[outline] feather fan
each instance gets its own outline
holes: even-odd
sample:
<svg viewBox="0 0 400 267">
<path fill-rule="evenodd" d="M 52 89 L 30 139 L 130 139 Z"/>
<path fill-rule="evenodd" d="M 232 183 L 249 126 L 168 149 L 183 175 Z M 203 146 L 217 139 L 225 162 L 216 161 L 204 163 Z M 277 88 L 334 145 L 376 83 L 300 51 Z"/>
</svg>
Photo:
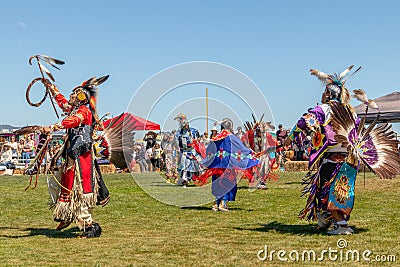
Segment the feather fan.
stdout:
<svg viewBox="0 0 400 267">
<path fill-rule="evenodd" d="M 19 129 L 15 131 L 14 132 L 15 135 L 24 135 L 34 133 L 44 132 L 44 130 L 42 126 L 36 125 L 32 125 L 30 126 L 26 126 Z"/>
</svg>

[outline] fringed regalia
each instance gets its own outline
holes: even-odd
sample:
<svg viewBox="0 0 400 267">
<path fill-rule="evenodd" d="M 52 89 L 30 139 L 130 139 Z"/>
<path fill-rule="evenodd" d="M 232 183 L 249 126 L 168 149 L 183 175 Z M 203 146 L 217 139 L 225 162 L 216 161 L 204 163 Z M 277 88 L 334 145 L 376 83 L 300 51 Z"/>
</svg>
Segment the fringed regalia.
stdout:
<svg viewBox="0 0 400 267">
<path fill-rule="evenodd" d="M 306 206 L 300 213 L 300 218 L 305 218 L 315 220 L 318 210 L 326 211 L 329 200 L 334 194 L 330 194 L 331 184 L 338 173 L 342 174 L 348 170 L 356 168 L 356 166 L 346 165 L 346 168 L 342 168 L 347 151 L 345 147 L 343 147 L 335 141 L 335 134 L 332 127 L 331 120 L 331 108 L 332 102 L 320 105 L 312 109 L 298 121 L 294 130 L 291 131 L 294 137 L 298 131 L 303 131 L 310 135 L 312 144 L 309 161 L 309 172 L 302 183 L 306 185 L 302 194 L 309 194 Z M 352 208 L 353 201 L 349 200 L 355 195 L 350 195 L 350 190 L 339 190 L 342 198 L 348 200 L 345 205 L 348 212 L 346 215 L 349 215 Z M 347 180 L 346 188 L 354 188 L 355 175 Z M 317 170 L 313 175 L 312 170 Z"/>
<path fill-rule="evenodd" d="M 94 176 L 96 172 L 94 164 L 94 157 L 92 149 L 93 119 L 92 111 L 85 105 L 81 105 L 60 123 L 61 127 L 67 130 L 67 139 L 65 140 L 63 157 L 65 157 L 64 165 L 61 169 L 61 192 L 53 212 L 55 221 L 64 222 L 68 222 L 75 221 L 80 229 L 85 229 L 85 225 L 91 225 L 92 221 L 89 210 L 93 209 L 97 201 L 97 180 Z M 62 108 L 67 106 L 68 100 L 59 92 L 55 98 L 59 106 Z"/>
<path fill-rule="evenodd" d="M 319 214 L 337 214 L 339 220 L 348 221 L 354 204 L 355 184 L 357 172 L 361 162 L 372 170 L 383 179 L 391 178 L 398 174 L 400 169 L 400 160 L 397 150 L 398 143 L 390 125 L 384 124 L 377 126 L 373 122 L 368 128 L 364 127 L 365 117 L 360 120 L 349 103 L 350 94 L 344 85 L 346 76 L 352 67 L 351 66 L 339 75 L 335 74 L 329 75 L 316 70 L 311 70 L 311 74 L 316 76 L 327 84 L 323 97 L 324 104 L 317 106 L 301 117 L 289 135 L 291 139 L 301 131 L 310 136 L 312 147 L 309 158 L 309 171 L 303 181 L 304 186 L 303 195 L 309 194 L 305 208 L 300 212 L 299 217 L 314 221 L 318 217 L 320 227 Z M 366 99 L 366 108 L 370 105 Z M 323 221 L 322 226 L 327 225 Z M 354 90 L 355 93 L 361 90 Z M 329 219 L 325 215 L 324 219 Z M 342 225 L 347 225 L 344 221 Z M 334 232 L 336 234 L 343 232 Z M 353 232 L 344 232 L 348 234 Z"/>
<path fill-rule="evenodd" d="M 165 158 L 165 164 L 167 181 L 171 182 L 170 181 L 171 178 L 175 181 L 177 180 L 177 157 L 179 149 L 177 142 L 173 141 L 175 140 L 173 135 L 172 134 L 168 134 L 167 136 L 168 140 L 163 143 L 163 147 Z"/>
<path fill-rule="evenodd" d="M 60 229 L 67 227 L 73 220 L 80 229 L 84 231 L 83 237 L 98 237 L 101 233 L 101 226 L 93 221 L 91 211 L 97 204 L 105 206 L 109 199 L 109 193 L 102 178 L 100 170 L 97 164 L 93 147 L 94 126 L 98 129 L 102 129 L 102 124 L 97 115 L 96 109 L 97 91 L 96 86 L 107 80 L 109 76 L 105 76 L 97 79 L 95 77 L 83 82 L 81 86 L 74 88 L 69 101 L 61 94 L 55 86 L 52 87 L 52 93 L 57 103 L 61 109 L 68 114 L 62 121 L 50 127 L 55 131 L 66 129 L 66 135 L 63 146 L 52 159 L 51 170 L 58 170 L 54 176 L 55 183 L 49 181 L 49 191 L 54 202 L 53 219 L 61 223 L 56 229 Z M 57 166 L 56 161 L 63 157 L 62 166 Z"/>
<path fill-rule="evenodd" d="M 180 175 L 180 176 L 177 184 L 186 186 L 192 178 L 194 174 L 195 176 L 202 171 L 202 167 L 200 166 L 200 162 L 202 159 L 201 155 L 198 150 L 194 147 L 200 137 L 200 135 L 197 129 L 189 127 L 189 123 L 185 115 L 181 113 L 173 119 L 178 120 L 179 124 L 179 128 L 176 133 L 175 137 L 178 143 L 179 148 L 179 152 L 178 163 L 177 169 Z"/>
<path fill-rule="evenodd" d="M 179 143 L 180 153 L 178 164 L 178 171 L 181 172 L 186 171 L 184 172 L 197 173 L 202 170 L 200 166 L 198 161 L 199 155 L 193 147 L 194 140 L 200 137 L 197 129 L 190 127 L 189 130 L 181 129 L 177 132 L 177 139 Z"/>
<path fill-rule="evenodd" d="M 276 138 L 269 133 L 269 130 L 273 129 L 274 131 L 275 127 L 271 125 L 271 122 L 265 122 L 261 121 L 257 122 L 253 116 L 254 120 L 254 124 L 250 122 L 246 121 L 245 126 L 246 132 L 241 139 L 245 145 L 255 152 L 257 157 L 260 162 L 255 171 L 256 172 L 255 179 L 253 184 L 262 189 L 266 189 L 266 185 L 267 179 L 277 180 L 278 176 L 276 173 L 272 172 L 275 161 L 275 156 L 276 148 L 278 144 Z"/>
<path fill-rule="evenodd" d="M 250 180 L 253 180 L 253 168 L 259 164 L 259 160 L 255 156 L 252 150 L 244 146 L 243 142 L 236 136 L 230 132 L 224 129 L 213 138 L 212 139 L 206 150 L 206 157 L 202 163 L 208 168 L 201 176 L 193 178 L 200 184 L 205 184 L 208 178 L 212 176 L 212 193 L 215 197 L 217 202 L 222 200 L 225 201 L 234 201 L 237 190 L 237 179 L 238 171 L 242 172 L 244 177 Z"/>
</svg>

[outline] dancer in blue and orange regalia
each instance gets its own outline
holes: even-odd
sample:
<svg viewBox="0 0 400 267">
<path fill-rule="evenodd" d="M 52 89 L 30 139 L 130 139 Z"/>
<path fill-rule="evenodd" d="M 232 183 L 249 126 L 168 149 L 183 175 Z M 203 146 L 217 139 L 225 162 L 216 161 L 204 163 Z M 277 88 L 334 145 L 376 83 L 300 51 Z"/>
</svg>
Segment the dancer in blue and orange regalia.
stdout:
<svg viewBox="0 0 400 267">
<path fill-rule="evenodd" d="M 67 137 L 64 145 L 63 156 L 65 159 L 65 164 L 61 171 L 61 192 L 57 201 L 53 212 L 54 220 L 60 223 L 56 229 L 62 229 L 68 226 L 71 222 L 75 221 L 77 225 L 83 232 L 82 236 L 87 238 L 100 236 L 101 232 L 101 228 L 99 224 L 94 222 L 91 212 L 95 206 L 98 199 L 98 191 L 99 185 L 95 175 L 102 175 L 96 170 L 94 154 L 92 149 L 93 141 L 92 137 L 95 124 L 100 123 L 97 116 L 96 107 L 97 86 L 107 80 L 108 75 L 97 79 L 92 78 L 82 83 L 82 85 L 74 88 L 68 100 L 61 94 L 56 86 L 50 85 L 52 93 L 58 104 L 61 109 L 68 114 L 62 121 L 49 127 L 51 132 L 65 129 L 67 133 Z"/>
<path fill-rule="evenodd" d="M 352 75 L 348 75 L 353 66 L 351 66 L 339 74 L 327 74 L 317 70 L 311 70 L 311 74 L 316 76 L 326 84 L 321 100 L 322 104 L 311 109 L 303 115 L 292 130 L 285 142 L 287 144 L 293 140 L 295 136 L 301 132 L 311 136 L 312 147 L 309 158 L 309 172 L 304 180 L 305 187 L 302 194 L 308 194 L 307 204 L 304 209 L 300 212 L 299 217 L 309 220 L 318 220 L 318 229 L 327 230 L 327 234 L 354 234 L 353 228 L 349 227 L 348 222 L 354 203 L 355 183 L 358 167 L 361 161 L 368 166 L 382 178 L 391 178 L 395 176 L 400 166 L 400 160 L 397 152 L 397 142 L 388 126 L 380 126 L 374 128 L 375 124 L 371 124 L 368 129 L 364 129 L 364 124 L 356 115 L 350 103 L 351 96 L 345 85 L 346 79 Z M 333 228 L 328 229 L 333 224 Z"/>
<path fill-rule="evenodd" d="M 243 142 L 233 133 L 233 123 L 228 117 L 219 122 L 221 126 L 221 130 L 216 136 L 211 139 L 206 151 L 206 157 L 202 163 L 207 167 L 207 171 L 200 176 L 193 179 L 203 185 L 211 175 L 212 177 L 212 193 L 215 197 L 215 201 L 211 210 L 218 211 L 229 211 L 228 204 L 229 201 L 235 201 L 237 190 L 237 181 L 238 171 L 242 172 L 244 177 L 245 177 L 252 181 L 254 168 L 259 162 L 252 150 L 244 146 Z"/>
</svg>

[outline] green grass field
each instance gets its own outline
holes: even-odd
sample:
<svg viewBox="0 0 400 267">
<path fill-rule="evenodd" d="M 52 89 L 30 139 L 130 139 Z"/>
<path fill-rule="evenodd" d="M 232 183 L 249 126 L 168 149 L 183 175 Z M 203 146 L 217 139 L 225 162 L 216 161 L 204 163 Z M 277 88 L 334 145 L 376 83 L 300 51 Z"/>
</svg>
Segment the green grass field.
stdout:
<svg viewBox="0 0 400 267">
<path fill-rule="evenodd" d="M 385 182 L 370 174 L 366 174 L 365 185 L 363 175 L 359 175 L 356 186 L 356 200 L 350 223 L 355 232 L 352 236 L 330 236 L 314 230 L 316 224 L 299 220 L 296 215 L 303 208 L 306 199 L 300 197 L 302 173 L 280 173 L 279 181 L 268 183 L 269 189 L 251 192 L 247 189 L 245 181 L 240 183 L 237 200 L 230 204 L 231 212 L 227 213 L 210 211 L 211 203 L 202 206 L 182 208 L 165 204 L 156 200 L 144 192 L 137 184 L 130 174 L 106 174 L 105 179 L 112 196 L 110 203 L 104 208 L 98 207 L 94 210 L 94 217 L 101 225 L 103 229 L 102 237 L 95 239 L 78 239 L 79 230 L 73 225 L 61 232 L 54 230 L 57 224 L 52 219 L 51 211 L 47 207 L 48 196 L 45 177 L 41 175 L 37 189 L 24 191 L 29 179 L 23 176 L 0 176 L 0 266 L 11 266 L 226 266 L 281 266 L 287 264 L 301 266 L 307 265 L 312 266 L 351 266 L 400 265 L 400 223 L 400 177 Z M 360 260 L 347 261 L 345 256 L 348 250 L 359 250 Z M 178 199 L 184 188 L 172 186 L 159 186 L 157 190 L 173 190 Z M 309 261 L 306 256 L 302 261 L 302 253 L 306 250 L 316 251 L 316 261 Z M 257 258 L 257 253 L 268 247 L 268 257 L 264 262 Z M 375 262 L 368 262 L 362 259 L 362 253 L 367 250 L 371 251 L 369 258 Z M 282 250 L 280 256 L 289 260 L 286 262 L 279 260 L 276 251 L 270 259 L 272 250 Z M 347 242 L 346 248 L 338 248 L 337 243 L 341 237 Z M 323 251 L 331 248 L 333 255 L 323 254 L 323 261 L 317 261 Z M 146 175 L 137 175 L 137 179 L 146 179 Z M 383 263 L 374 260 L 391 261 Z M 299 261 L 295 259 L 299 252 Z M 260 257 L 266 255 L 260 252 Z"/>
</svg>

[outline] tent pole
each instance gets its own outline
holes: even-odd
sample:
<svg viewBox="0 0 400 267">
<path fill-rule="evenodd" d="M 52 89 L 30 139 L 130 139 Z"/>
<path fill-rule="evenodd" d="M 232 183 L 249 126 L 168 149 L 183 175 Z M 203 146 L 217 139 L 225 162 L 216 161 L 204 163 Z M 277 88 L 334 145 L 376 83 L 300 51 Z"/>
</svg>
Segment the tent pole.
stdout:
<svg viewBox="0 0 400 267">
<path fill-rule="evenodd" d="M 365 179 L 366 173 L 365 174 L 366 170 L 366 167 L 364 163 L 364 189 L 366 185 Z"/>
<path fill-rule="evenodd" d="M 208 130 L 208 88 L 206 88 L 206 129 L 207 135 L 209 131 Z"/>
</svg>

